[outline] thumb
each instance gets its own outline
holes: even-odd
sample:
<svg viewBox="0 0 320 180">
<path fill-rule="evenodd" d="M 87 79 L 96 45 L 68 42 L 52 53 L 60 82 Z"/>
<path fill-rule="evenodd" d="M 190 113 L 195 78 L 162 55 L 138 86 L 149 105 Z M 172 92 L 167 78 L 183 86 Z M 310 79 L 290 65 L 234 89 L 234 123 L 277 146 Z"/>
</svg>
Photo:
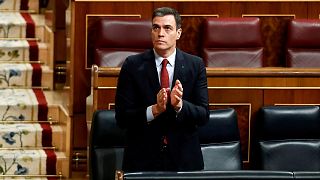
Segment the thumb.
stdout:
<svg viewBox="0 0 320 180">
<path fill-rule="evenodd" d="M 175 85 L 181 84 L 181 82 L 177 79 L 175 83 Z"/>
</svg>

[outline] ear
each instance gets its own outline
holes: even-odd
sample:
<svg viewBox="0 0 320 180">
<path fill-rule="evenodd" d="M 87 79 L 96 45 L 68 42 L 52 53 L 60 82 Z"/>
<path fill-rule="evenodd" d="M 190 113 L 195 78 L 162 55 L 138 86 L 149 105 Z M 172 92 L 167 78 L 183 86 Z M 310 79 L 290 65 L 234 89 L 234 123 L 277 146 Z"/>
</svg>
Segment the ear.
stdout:
<svg viewBox="0 0 320 180">
<path fill-rule="evenodd" d="M 180 39 L 182 33 L 182 29 L 180 27 L 177 31 L 177 40 Z"/>
</svg>

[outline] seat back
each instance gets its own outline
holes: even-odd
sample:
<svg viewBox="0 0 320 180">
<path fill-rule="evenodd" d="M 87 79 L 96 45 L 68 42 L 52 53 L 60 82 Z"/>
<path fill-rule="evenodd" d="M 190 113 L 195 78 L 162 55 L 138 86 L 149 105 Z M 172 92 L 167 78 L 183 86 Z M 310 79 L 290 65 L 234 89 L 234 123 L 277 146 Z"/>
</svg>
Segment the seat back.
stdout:
<svg viewBox="0 0 320 180">
<path fill-rule="evenodd" d="M 229 109 L 210 110 L 210 115 L 209 122 L 205 125 L 199 128 L 199 135 L 201 146 L 204 162 L 204 170 L 209 171 L 217 171 L 222 170 L 226 171 L 231 170 L 241 170 L 242 168 L 241 150 L 239 130 L 237 120 L 237 115 L 235 110 L 231 108 L 227 108 Z"/>
<path fill-rule="evenodd" d="M 180 179 L 187 180 L 185 179 L 192 180 L 204 179 L 213 180 L 240 180 L 238 179 L 247 180 L 280 180 L 278 179 L 285 180 L 293 180 L 294 178 L 292 172 L 278 171 L 257 171 L 243 170 L 238 171 L 200 171 L 178 172 L 150 172 L 128 173 L 124 173 L 121 177 L 125 180 L 148 180 L 155 179 L 176 180 Z"/>
<path fill-rule="evenodd" d="M 307 180 L 305 179 L 312 180 L 310 179 L 319 180 L 320 178 L 320 172 L 318 171 L 296 171 L 298 172 L 293 172 L 294 174 L 294 179 Z"/>
<path fill-rule="evenodd" d="M 320 112 L 318 106 L 270 106 L 268 107 L 263 107 L 259 113 L 259 118 L 257 121 L 258 127 L 257 131 L 258 133 L 257 147 L 259 166 L 262 170 L 299 171 L 319 171 L 320 169 L 320 123 Z"/>
<path fill-rule="evenodd" d="M 228 108 L 230 109 L 212 110 L 211 109 L 209 121 L 206 125 L 199 127 L 199 136 L 203 154 L 204 162 L 204 171 L 212 170 L 217 171 L 222 170 L 226 171 L 235 170 L 241 170 L 242 168 L 241 152 L 240 139 L 236 113 L 234 109 Z M 123 152 L 125 145 L 125 131 L 119 128 L 116 123 L 115 116 L 115 112 L 112 110 L 97 110 L 93 115 L 89 145 L 90 171 L 90 178 L 95 180 L 106 179 L 114 179 L 115 171 L 122 169 L 122 164 Z"/>
<path fill-rule="evenodd" d="M 123 153 L 125 145 L 125 131 L 119 128 L 116 123 L 115 114 L 114 110 L 99 110 L 94 112 L 92 122 L 90 138 L 89 146 L 89 150 L 90 166 L 89 165 L 90 177 L 91 179 L 96 180 L 115 179 L 115 174 L 116 170 L 122 169 L 122 165 Z"/>
<path fill-rule="evenodd" d="M 261 35 L 260 28 L 260 22 L 259 18 L 208 18 L 204 20 L 203 37 L 203 50 L 202 54 L 205 62 L 208 67 L 263 67 L 263 48 Z"/>
<path fill-rule="evenodd" d="M 288 27 L 287 48 L 286 63 L 288 67 L 320 67 L 320 19 L 294 19 L 288 23 Z"/>
<path fill-rule="evenodd" d="M 123 63 L 127 56 L 132 55 L 143 52 L 146 49 L 152 48 L 151 31 L 151 24 L 150 20 L 145 20 L 138 18 L 133 18 L 115 17 L 113 18 L 108 18 L 100 19 L 97 25 L 97 36 L 94 47 L 95 45 L 94 63 L 100 66 L 117 67 L 121 67 Z"/>
</svg>

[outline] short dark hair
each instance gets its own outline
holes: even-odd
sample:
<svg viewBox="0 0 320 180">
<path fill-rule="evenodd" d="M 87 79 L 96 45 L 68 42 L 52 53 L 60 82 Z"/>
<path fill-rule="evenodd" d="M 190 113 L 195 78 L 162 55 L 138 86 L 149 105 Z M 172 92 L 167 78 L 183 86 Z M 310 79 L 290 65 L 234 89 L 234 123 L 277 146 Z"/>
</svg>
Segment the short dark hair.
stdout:
<svg viewBox="0 0 320 180">
<path fill-rule="evenodd" d="M 177 10 L 174 9 L 169 7 L 163 7 L 155 9 L 152 15 L 152 20 L 156 17 L 162 17 L 166 15 L 173 15 L 175 19 L 176 23 L 176 25 L 177 29 L 181 28 L 181 19 L 180 15 Z"/>
</svg>

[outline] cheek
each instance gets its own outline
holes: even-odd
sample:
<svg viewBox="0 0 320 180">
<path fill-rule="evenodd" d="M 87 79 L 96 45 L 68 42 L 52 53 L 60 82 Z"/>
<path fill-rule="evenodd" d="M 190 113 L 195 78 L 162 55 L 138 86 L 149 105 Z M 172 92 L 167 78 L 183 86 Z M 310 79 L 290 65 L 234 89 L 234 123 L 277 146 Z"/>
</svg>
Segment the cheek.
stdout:
<svg viewBox="0 0 320 180">
<path fill-rule="evenodd" d="M 152 43 L 155 43 L 156 39 L 157 40 L 155 36 L 152 35 L 151 38 Z"/>
<path fill-rule="evenodd" d="M 156 32 L 152 32 L 151 35 L 152 39 L 156 39 L 154 38 L 157 37 L 157 33 Z"/>
<path fill-rule="evenodd" d="M 174 36 L 170 36 L 170 40 L 171 42 L 175 42 L 176 41 L 178 36 L 176 35 L 172 35 Z"/>
</svg>

